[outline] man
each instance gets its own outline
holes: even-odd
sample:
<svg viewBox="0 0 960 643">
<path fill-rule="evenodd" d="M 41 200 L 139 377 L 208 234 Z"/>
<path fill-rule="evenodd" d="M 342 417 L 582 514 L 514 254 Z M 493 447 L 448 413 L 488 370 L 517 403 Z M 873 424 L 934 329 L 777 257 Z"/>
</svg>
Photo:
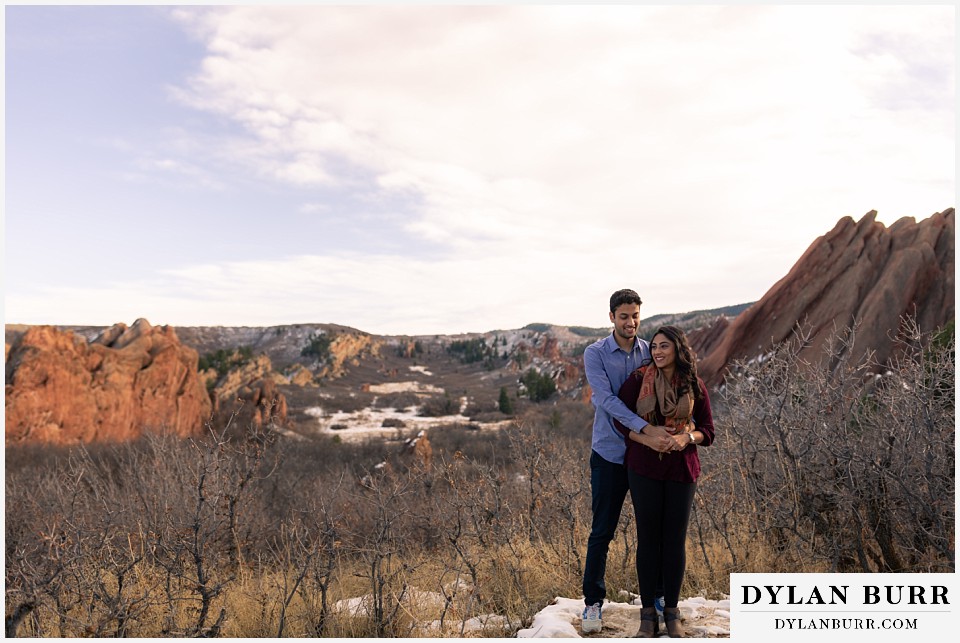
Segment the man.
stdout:
<svg viewBox="0 0 960 643">
<path fill-rule="evenodd" d="M 602 606 L 606 593 L 604 578 L 609 543 L 614 538 L 628 486 L 626 469 L 624 465 L 626 446 L 622 436 L 613 424 L 614 417 L 632 430 L 663 437 L 668 435 L 663 427 L 652 426 L 628 409 L 618 397 L 619 389 L 633 370 L 651 361 L 649 344 L 637 336 L 639 328 L 641 299 L 634 290 L 624 289 L 614 292 L 610 299 L 610 319 L 615 327 L 611 335 L 588 346 L 584 353 L 585 373 L 592 392 L 591 400 L 595 408 L 590 459 L 593 521 L 587 549 L 583 583 L 585 602 L 581 628 L 584 633 L 599 632 L 602 627 Z"/>
</svg>

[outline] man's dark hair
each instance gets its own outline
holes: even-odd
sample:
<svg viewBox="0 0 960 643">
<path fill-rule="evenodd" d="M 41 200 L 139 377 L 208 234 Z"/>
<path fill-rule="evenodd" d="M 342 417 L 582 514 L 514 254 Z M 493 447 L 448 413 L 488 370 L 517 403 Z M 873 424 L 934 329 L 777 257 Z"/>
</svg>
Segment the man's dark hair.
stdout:
<svg viewBox="0 0 960 643">
<path fill-rule="evenodd" d="M 628 289 L 622 289 L 613 293 L 610 299 L 610 311 L 611 313 L 615 312 L 618 307 L 624 304 L 632 304 L 643 305 L 640 297 L 634 290 Z"/>
</svg>

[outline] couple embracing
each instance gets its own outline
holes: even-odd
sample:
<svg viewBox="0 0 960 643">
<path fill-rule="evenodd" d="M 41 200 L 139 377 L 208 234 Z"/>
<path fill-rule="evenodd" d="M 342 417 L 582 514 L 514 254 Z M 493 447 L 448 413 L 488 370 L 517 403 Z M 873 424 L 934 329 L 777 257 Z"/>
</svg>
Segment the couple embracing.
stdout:
<svg viewBox="0 0 960 643">
<path fill-rule="evenodd" d="M 639 337 L 641 299 L 634 290 L 619 290 L 610 297 L 610 319 L 615 327 L 611 335 L 588 346 L 584 354 L 586 376 L 591 388 L 595 413 L 590 461 L 593 520 L 588 544 L 583 583 L 585 604 L 581 626 L 583 633 L 598 632 L 602 626 L 602 607 L 606 592 L 604 578 L 608 548 L 615 534 L 626 492 L 630 491 L 637 527 L 636 567 L 642 608 L 638 637 L 650 638 L 658 635 L 660 610 L 670 638 L 684 637 L 678 604 L 685 567 L 686 534 L 700 467 L 697 446 L 710 446 L 715 434 L 707 389 L 697 375 L 696 359 L 682 330 L 670 325 L 657 329 L 649 343 Z"/>
</svg>

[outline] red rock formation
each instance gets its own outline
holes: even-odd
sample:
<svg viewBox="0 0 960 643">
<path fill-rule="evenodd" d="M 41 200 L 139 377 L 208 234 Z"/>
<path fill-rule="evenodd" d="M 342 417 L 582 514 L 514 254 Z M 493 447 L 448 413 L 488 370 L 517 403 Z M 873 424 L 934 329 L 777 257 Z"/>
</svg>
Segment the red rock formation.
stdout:
<svg viewBox="0 0 960 643">
<path fill-rule="evenodd" d="M 216 384 L 213 389 L 214 412 L 217 426 L 222 426 L 231 420 L 234 426 L 245 429 L 252 425 L 259 428 L 270 422 L 285 423 L 288 411 L 286 398 L 278 389 L 274 379 L 271 360 L 265 355 L 259 355 L 254 359 L 226 373 Z"/>
<path fill-rule="evenodd" d="M 585 404 L 592 405 L 592 390 L 584 375 L 584 382 L 581 389 L 579 397 L 579 401 Z"/>
<path fill-rule="evenodd" d="M 409 341 L 402 342 L 398 348 L 398 354 L 403 357 L 412 358 L 418 354 L 418 343 L 414 340 L 407 340 Z"/>
<path fill-rule="evenodd" d="M 421 430 L 415 437 L 407 440 L 402 448 L 401 453 L 408 468 L 419 467 L 429 470 L 431 466 L 433 453 L 431 444 L 425 432 Z"/>
<path fill-rule="evenodd" d="M 875 220 L 876 211 L 868 212 L 858 223 L 849 217 L 842 218 L 831 232 L 815 240 L 786 276 L 779 281 L 755 304 L 738 316 L 699 364 L 700 373 L 708 384 L 717 384 L 732 361 L 764 354 L 773 344 L 790 339 L 798 323 L 809 326 L 812 332 L 810 345 L 804 354 L 816 362 L 833 331 L 859 322 L 854 359 L 872 349 L 880 362 L 887 360 L 894 350 L 890 337 L 899 329 L 901 316 L 909 314 L 915 317 L 922 330 L 931 331 L 953 319 L 955 314 L 954 256 L 955 214 L 952 208 L 916 223 L 913 218 L 902 218 L 888 228 Z"/>
<path fill-rule="evenodd" d="M 358 480 L 358 486 L 368 489 L 376 489 L 375 482 L 383 478 L 389 478 L 398 474 L 406 474 L 412 471 L 430 471 L 433 453 L 432 446 L 425 431 L 420 431 L 415 437 L 405 440 L 394 460 L 396 468 L 389 459 L 380 462 Z"/>
<path fill-rule="evenodd" d="M 539 333 L 534 336 L 533 345 L 525 341 L 520 341 L 513 350 L 514 354 L 524 352 L 528 358 L 522 366 L 515 360 L 511 360 L 507 367 L 511 371 L 519 373 L 526 372 L 530 367 L 535 367 L 542 373 L 550 376 L 561 393 L 573 392 L 585 384 L 582 356 L 571 357 L 563 355 L 558 338 L 551 334 L 545 333 Z"/>
<path fill-rule="evenodd" d="M 69 331 L 63 332 L 51 326 L 41 326 L 28 328 L 10 347 L 6 364 L 6 443 L 37 442 L 62 444 L 128 440 L 137 437 L 146 429 L 166 431 L 185 436 L 200 432 L 211 411 L 211 402 L 197 372 L 198 356 L 195 350 L 181 344 L 171 326 L 154 327 L 141 318 L 131 327 L 121 324 L 112 327 L 91 343 Z"/>
<path fill-rule="evenodd" d="M 534 355 L 551 362 L 557 362 L 562 361 L 563 357 L 560 350 L 558 339 L 552 335 L 544 334 L 537 342 L 534 348 Z"/>
<path fill-rule="evenodd" d="M 316 379 L 328 378 L 340 378 L 346 374 L 346 365 L 359 366 L 361 359 L 367 357 L 379 357 L 383 341 L 365 333 L 341 332 L 332 338 L 329 349 L 329 362 L 316 373 Z"/>
<path fill-rule="evenodd" d="M 316 381 L 313 373 L 307 368 L 301 364 L 294 364 L 289 370 L 287 377 L 290 384 L 291 384 L 303 387 L 308 386 L 317 386 Z"/>
<path fill-rule="evenodd" d="M 690 344 L 697 356 L 702 357 L 707 355 L 719 344 L 731 322 L 730 318 L 720 314 L 709 324 L 687 333 Z"/>
</svg>

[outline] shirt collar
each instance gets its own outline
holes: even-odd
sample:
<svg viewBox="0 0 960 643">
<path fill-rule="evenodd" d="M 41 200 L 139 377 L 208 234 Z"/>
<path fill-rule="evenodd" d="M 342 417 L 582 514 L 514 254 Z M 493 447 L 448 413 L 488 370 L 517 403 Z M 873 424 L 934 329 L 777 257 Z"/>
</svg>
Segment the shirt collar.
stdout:
<svg viewBox="0 0 960 643">
<path fill-rule="evenodd" d="M 606 339 L 606 347 L 608 352 L 613 353 L 618 350 L 622 350 L 616 341 L 613 331 Z M 637 349 L 639 345 L 639 337 L 635 336 L 633 345 L 630 351 L 623 351 L 626 352 L 631 352 Z"/>
</svg>

